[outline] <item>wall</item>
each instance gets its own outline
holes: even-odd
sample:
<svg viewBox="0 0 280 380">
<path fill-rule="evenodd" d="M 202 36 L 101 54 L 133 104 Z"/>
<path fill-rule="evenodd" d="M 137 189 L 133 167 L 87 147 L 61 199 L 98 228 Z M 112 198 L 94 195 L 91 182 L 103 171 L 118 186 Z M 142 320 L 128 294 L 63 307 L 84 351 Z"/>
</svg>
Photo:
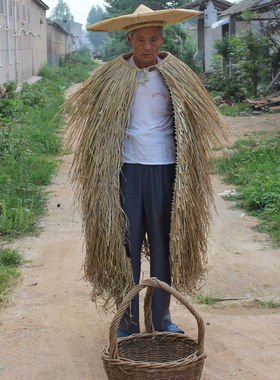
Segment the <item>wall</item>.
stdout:
<svg viewBox="0 0 280 380">
<path fill-rule="evenodd" d="M 7 17 L 7 9 L 9 12 L 9 7 L 6 0 L 4 0 L 3 14 L 0 14 L 0 54 L 1 58 L 0 75 L 0 85 L 8 80 L 14 80 L 23 81 L 34 75 L 37 75 L 39 68 L 47 61 L 46 28 L 46 6 L 43 2 L 43 6 L 39 5 L 35 0 L 24 0 L 14 1 L 12 9 L 12 16 Z"/>
<path fill-rule="evenodd" d="M 66 54 L 72 53 L 73 49 L 73 36 L 68 33 L 56 23 L 49 19 L 47 19 L 47 59 L 50 65 L 55 65 L 59 63 L 59 59 L 64 59 Z"/>
</svg>

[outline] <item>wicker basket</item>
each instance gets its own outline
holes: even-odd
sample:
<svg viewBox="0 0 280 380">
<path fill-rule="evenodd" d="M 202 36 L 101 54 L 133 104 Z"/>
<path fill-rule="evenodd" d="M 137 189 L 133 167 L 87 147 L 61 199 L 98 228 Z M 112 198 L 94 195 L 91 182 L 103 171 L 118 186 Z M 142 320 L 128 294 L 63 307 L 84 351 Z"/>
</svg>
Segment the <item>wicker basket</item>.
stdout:
<svg viewBox="0 0 280 380">
<path fill-rule="evenodd" d="M 110 343 L 103 348 L 102 354 L 103 364 L 109 380 L 147 380 L 151 379 L 156 380 L 197 380 L 201 378 L 204 361 L 206 354 L 204 350 L 204 340 L 205 326 L 201 317 L 185 297 L 165 283 L 155 278 L 149 278 L 133 288 L 126 297 L 115 316 L 111 324 L 109 339 Z M 178 299 L 196 318 L 198 326 L 198 338 L 197 340 L 184 334 L 163 332 L 154 332 L 151 314 L 151 307 L 153 288 L 162 288 Z M 144 313 L 146 333 L 134 334 L 124 338 L 117 338 L 117 331 L 120 321 L 124 314 L 132 299 L 145 287 L 147 288 L 144 304 Z"/>
</svg>

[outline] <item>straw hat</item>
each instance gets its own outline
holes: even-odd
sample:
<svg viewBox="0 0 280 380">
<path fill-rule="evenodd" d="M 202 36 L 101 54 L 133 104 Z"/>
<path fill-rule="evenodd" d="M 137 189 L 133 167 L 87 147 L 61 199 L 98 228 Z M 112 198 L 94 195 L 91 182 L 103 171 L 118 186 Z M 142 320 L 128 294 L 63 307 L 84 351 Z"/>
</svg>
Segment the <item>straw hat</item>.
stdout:
<svg viewBox="0 0 280 380">
<path fill-rule="evenodd" d="M 133 12 L 135 13 L 131 14 L 115 17 L 96 23 L 92 25 L 87 28 L 88 31 L 97 32 L 120 31 L 129 31 L 144 27 L 151 26 L 162 26 L 168 24 L 172 24 L 183 21 L 196 16 L 200 15 L 201 12 L 193 10 L 179 9 L 170 9 L 160 10 L 154 11 L 142 4 Z"/>
</svg>

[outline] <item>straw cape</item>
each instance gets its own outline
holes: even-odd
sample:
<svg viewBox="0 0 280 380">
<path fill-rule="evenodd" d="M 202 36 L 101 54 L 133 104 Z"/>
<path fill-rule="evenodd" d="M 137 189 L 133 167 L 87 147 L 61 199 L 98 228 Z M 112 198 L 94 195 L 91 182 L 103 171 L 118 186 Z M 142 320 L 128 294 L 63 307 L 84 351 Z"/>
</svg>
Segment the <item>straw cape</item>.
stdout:
<svg viewBox="0 0 280 380">
<path fill-rule="evenodd" d="M 133 12 L 135 13 L 131 14 L 115 17 L 105 20 L 99 22 L 92 25 L 87 28 L 88 31 L 95 32 L 122 31 L 126 31 L 128 32 L 140 28 L 150 26 L 162 26 L 168 24 L 172 24 L 183 21 L 201 14 L 201 12 L 199 11 L 184 9 L 167 9 L 154 11 L 142 4 Z"/>
<path fill-rule="evenodd" d="M 124 249 L 125 217 L 120 202 L 120 174 L 122 166 L 121 158 L 125 127 L 129 125 L 130 113 L 139 79 L 139 70 L 133 67 L 126 61 L 133 53 L 127 53 L 112 60 L 97 70 L 87 79 L 76 93 L 72 95 L 66 103 L 64 109 L 68 114 L 68 126 L 70 130 L 68 145 L 76 147 L 72 167 L 72 179 L 76 185 L 76 195 L 80 204 L 86 245 L 86 255 L 84 265 L 85 277 L 93 286 L 92 297 L 94 301 L 100 296 L 107 302 L 112 300 L 119 302 L 124 294 L 133 286 L 132 267 Z M 199 79 L 188 66 L 167 52 L 159 52 L 162 61 L 156 65 L 170 92 L 174 113 L 174 126 L 176 145 L 176 173 L 171 218 L 170 247 L 170 256 L 172 276 L 172 285 L 179 291 L 186 291 L 194 288 L 198 280 L 202 278 L 206 262 L 206 247 L 210 218 L 210 206 L 213 199 L 209 173 L 209 159 L 211 155 L 211 146 L 219 144 L 223 137 L 222 120 L 216 106 Z"/>
</svg>

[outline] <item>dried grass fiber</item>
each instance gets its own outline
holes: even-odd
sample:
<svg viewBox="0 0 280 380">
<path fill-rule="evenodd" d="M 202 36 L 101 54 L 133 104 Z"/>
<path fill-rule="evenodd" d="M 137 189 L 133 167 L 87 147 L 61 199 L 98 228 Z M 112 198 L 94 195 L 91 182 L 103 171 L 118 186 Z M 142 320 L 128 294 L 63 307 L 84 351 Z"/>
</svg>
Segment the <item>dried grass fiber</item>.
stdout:
<svg viewBox="0 0 280 380">
<path fill-rule="evenodd" d="M 71 177 L 76 186 L 76 198 L 80 205 L 85 236 L 86 254 L 84 263 L 85 277 L 93 286 L 92 297 L 94 301 L 100 297 L 107 302 L 112 301 L 120 302 L 123 296 L 133 285 L 132 269 L 124 248 L 125 217 L 120 204 L 120 187 L 119 178 L 122 165 L 121 156 L 125 125 L 129 125 L 130 112 L 138 83 L 139 71 L 125 61 L 134 53 L 127 53 L 109 62 L 96 71 L 83 84 L 80 89 L 67 100 L 64 106 L 64 112 L 68 114 L 68 127 L 70 131 L 67 146 L 75 146 L 75 152 L 71 170 Z M 213 198 L 209 172 L 209 159 L 211 155 L 211 146 L 218 145 L 223 137 L 223 122 L 213 101 L 196 75 L 183 63 L 169 53 L 161 52 L 159 57 L 164 58 L 157 66 L 170 92 L 174 113 L 174 124 L 176 143 L 176 174 L 171 219 L 170 243 L 172 278 L 172 285 L 179 291 L 183 292 L 194 288 L 198 280 L 202 278 L 207 260 L 206 255 L 207 241 L 210 219 L 210 206 Z"/>
</svg>

